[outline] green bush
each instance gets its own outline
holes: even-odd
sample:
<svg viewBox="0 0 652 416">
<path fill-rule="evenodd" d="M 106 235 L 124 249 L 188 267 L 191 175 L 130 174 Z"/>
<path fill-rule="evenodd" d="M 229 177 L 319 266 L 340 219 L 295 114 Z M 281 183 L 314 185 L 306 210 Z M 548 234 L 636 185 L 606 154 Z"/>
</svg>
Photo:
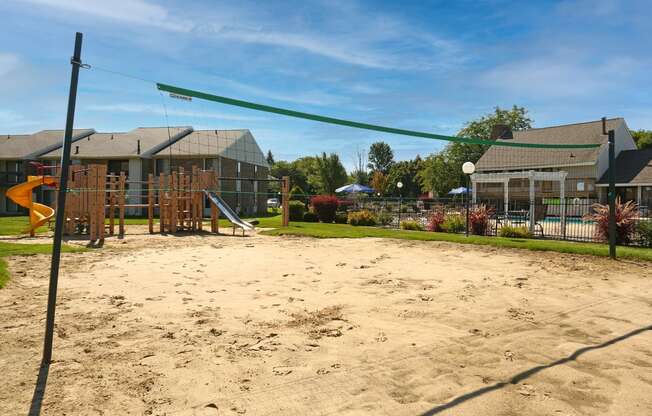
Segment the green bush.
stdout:
<svg viewBox="0 0 652 416">
<path fill-rule="evenodd" d="M 461 215 L 447 215 L 444 220 L 441 226 L 444 231 L 450 233 L 459 233 L 465 231 L 465 222 Z"/>
<path fill-rule="evenodd" d="M 636 228 L 636 232 L 638 236 L 640 244 L 647 247 L 652 247 L 652 219 L 647 221 L 642 221 L 638 223 Z"/>
<path fill-rule="evenodd" d="M 384 226 L 389 225 L 392 223 L 394 217 L 390 213 L 384 212 L 382 212 L 377 215 L 377 219 L 378 223 Z"/>
<path fill-rule="evenodd" d="M 318 222 L 319 220 L 317 214 L 311 211 L 308 211 L 304 213 L 303 217 L 303 221 L 306 222 Z"/>
<path fill-rule="evenodd" d="M 423 225 L 420 222 L 412 220 L 405 220 L 400 223 L 400 228 L 404 230 L 423 231 L 424 229 Z"/>
<path fill-rule="evenodd" d="M 500 228 L 499 233 L 499 237 L 514 238 L 533 238 L 533 236 L 530 232 L 527 227 L 523 226 L 513 226 L 505 225 Z"/>
<path fill-rule="evenodd" d="M 335 223 L 340 224 L 346 224 L 348 220 L 348 217 L 347 213 L 343 212 L 340 212 L 336 213 L 334 220 Z"/>
<path fill-rule="evenodd" d="M 304 216 L 305 210 L 306 210 L 305 206 L 302 202 L 294 200 L 290 200 L 289 203 L 289 221 L 302 221 Z"/>
<path fill-rule="evenodd" d="M 363 210 L 359 211 L 351 212 L 348 215 L 348 224 L 355 226 L 371 226 L 376 225 L 377 221 L 373 213 L 367 210 Z"/>
</svg>

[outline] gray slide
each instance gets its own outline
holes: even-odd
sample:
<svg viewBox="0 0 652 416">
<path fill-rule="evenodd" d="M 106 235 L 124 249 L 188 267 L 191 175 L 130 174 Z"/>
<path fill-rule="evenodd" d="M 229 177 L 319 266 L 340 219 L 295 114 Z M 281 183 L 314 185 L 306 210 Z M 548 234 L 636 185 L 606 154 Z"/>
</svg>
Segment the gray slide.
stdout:
<svg viewBox="0 0 652 416">
<path fill-rule="evenodd" d="M 222 212 L 233 225 L 239 227 L 243 230 L 254 230 L 255 228 L 253 225 L 241 219 L 221 197 L 214 192 L 206 190 L 204 190 L 205 195 L 209 198 L 212 203 Z"/>
</svg>

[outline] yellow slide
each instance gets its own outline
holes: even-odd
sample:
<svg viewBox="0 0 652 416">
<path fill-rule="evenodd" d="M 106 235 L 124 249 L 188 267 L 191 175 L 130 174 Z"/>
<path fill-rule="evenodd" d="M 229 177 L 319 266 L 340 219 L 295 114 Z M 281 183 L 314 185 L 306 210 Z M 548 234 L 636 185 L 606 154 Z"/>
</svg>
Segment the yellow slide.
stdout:
<svg viewBox="0 0 652 416">
<path fill-rule="evenodd" d="M 29 209 L 30 217 L 30 228 L 25 231 L 33 235 L 35 230 L 46 223 L 49 219 L 53 217 L 55 212 L 54 209 L 46 205 L 38 203 L 32 201 L 32 192 L 34 188 L 43 185 L 55 185 L 57 181 L 55 177 L 49 176 L 28 176 L 28 181 L 11 187 L 5 195 L 12 200 L 16 204 Z"/>
</svg>

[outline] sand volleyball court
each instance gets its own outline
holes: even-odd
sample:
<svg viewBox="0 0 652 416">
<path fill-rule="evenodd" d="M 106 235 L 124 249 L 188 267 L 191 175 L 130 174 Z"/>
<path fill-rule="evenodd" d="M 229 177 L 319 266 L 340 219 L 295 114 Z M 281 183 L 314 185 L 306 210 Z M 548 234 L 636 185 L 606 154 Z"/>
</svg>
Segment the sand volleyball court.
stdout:
<svg viewBox="0 0 652 416">
<path fill-rule="evenodd" d="M 649 264 L 547 253 L 515 251 L 443 243 L 370 239 L 319 239 L 257 236 L 242 238 L 206 235 L 180 237 L 128 234 L 124 240 L 110 239 L 104 248 L 80 254 L 63 254 L 54 353 L 41 413 L 48 415 L 422 415 L 652 415 L 652 269 Z M 26 414 L 30 406 L 42 348 L 49 256 L 9 258 L 13 279 L 0 293 L 0 372 L 3 382 L 0 391 L 0 415 Z"/>
</svg>

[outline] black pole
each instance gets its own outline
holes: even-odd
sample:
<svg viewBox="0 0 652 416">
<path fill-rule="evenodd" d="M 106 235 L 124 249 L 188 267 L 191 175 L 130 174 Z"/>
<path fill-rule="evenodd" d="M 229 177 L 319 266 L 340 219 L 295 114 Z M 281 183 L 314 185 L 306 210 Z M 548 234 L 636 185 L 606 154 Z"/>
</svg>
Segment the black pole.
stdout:
<svg viewBox="0 0 652 416">
<path fill-rule="evenodd" d="M 608 222 L 609 234 L 609 254 L 610 258 L 615 259 L 616 257 L 616 202 L 615 179 L 615 134 L 614 130 L 609 130 L 608 135 L 608 156 L 609 160 L 608 173 L 608 179 L 609 183 L 608 190 L 609 214 Z"/>
<path fill-rule="evenodd" d="M 465 236 L 468 237 L 469 235 L 469 183 L 468 174 L 466 177 L 466 190 L 465 195 L 466 193 L 466 199 L 465 203 L 466 207 L 466 225 Z"/>
<path fill-rule="evenodd" d="M 399 201 L 398 220 L 398 227 L 400 230 L 401 226 L 401 219 L 402 201 L 402 193 L 399 187 Z"/>
<path fill-rule="evenodd" d="M 46 324 L 42 365 L 48 365 L 51 361 L 58 279 L 63 229 L 68 176 L 70 162 L 71 142 L 73 130 L 78 81 L 79 71 L 81 64 L 82 33 L 76 32 L 74 52 L 71 62 L 72 68 L 68 103 L 67 116 L 61 161 L 60 178 L 56 210 L 56 221 L 53 241 L 47 310 Z"/>
</svg>

